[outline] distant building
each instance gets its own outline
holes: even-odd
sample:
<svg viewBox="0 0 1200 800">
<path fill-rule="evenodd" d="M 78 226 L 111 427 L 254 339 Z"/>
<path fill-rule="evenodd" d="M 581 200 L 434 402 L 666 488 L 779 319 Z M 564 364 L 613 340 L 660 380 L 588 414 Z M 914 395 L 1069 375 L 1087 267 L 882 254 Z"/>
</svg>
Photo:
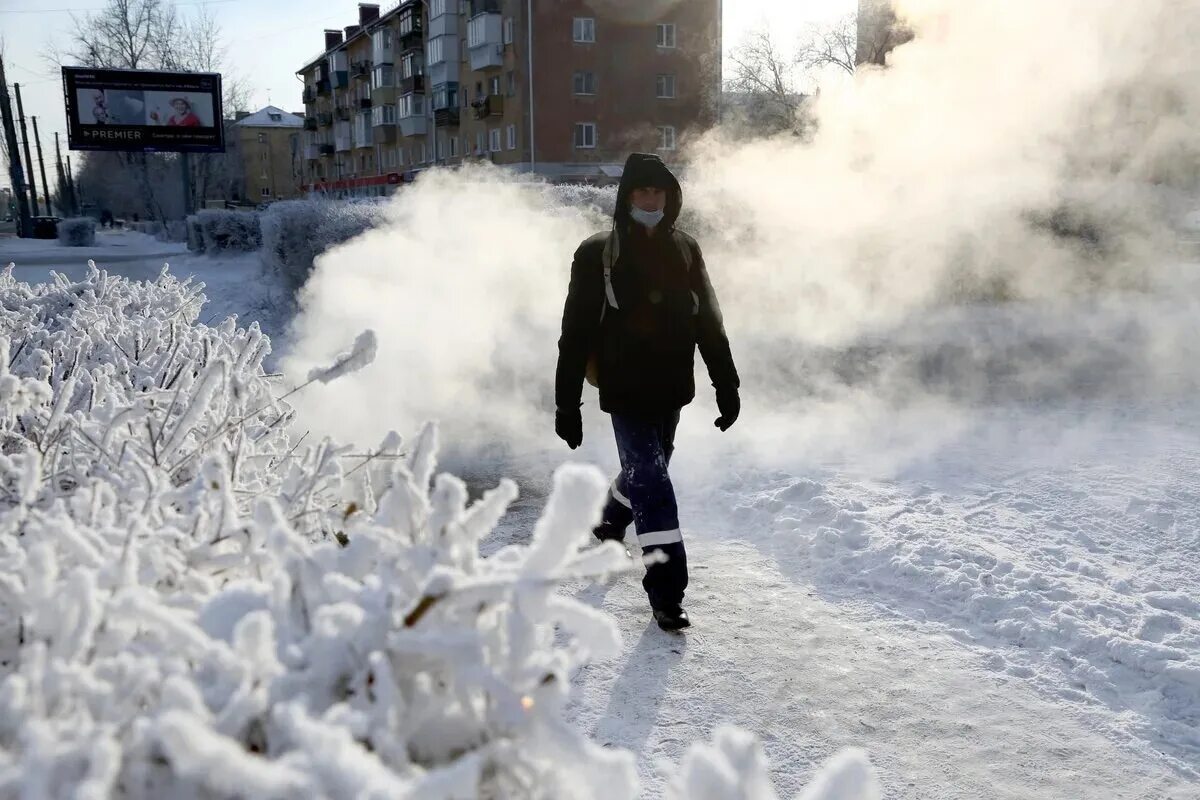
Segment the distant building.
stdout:
<svg viewBox="0 0 1200 800">
<path fill-rule="evenodd" d="M 634 3 L 623 0 L 403 0 L 381 14 L 378 5 L 361 3 L 357 25 L 325 32 L 324 50 L 303 66 L 306 135 L 303 146 L 305 184 L 312 190 L 364 195 L 388 194 L 422 168 L 486 161 L 560 181 L 614 182 L 629 151 L 657 151 L 670 163 L 687 137 L 715 125 L 720 89 L 720 0 L 688 0 L 676 3 Z"/>
<path fill-rule="evenodd" d="M 859 0 L 859 6 L 857 22 L 857 40 L 856 65 L 871 64 L 884 66 L 888 54 L 895 48 L 913 39 L 913 33 L 896 16 L 891 0 Z"/>
<path fill-rule="evenodd" d="M 271 105 L 253 113 L 239 113 L 231 128 L 233 133 L 240 175 L 239 182 L 245 202 L 258 203 L 300 197 L 303 175 L 303 158 L 301 136 L 304 125 L 304 118 Z"/>
</svg>

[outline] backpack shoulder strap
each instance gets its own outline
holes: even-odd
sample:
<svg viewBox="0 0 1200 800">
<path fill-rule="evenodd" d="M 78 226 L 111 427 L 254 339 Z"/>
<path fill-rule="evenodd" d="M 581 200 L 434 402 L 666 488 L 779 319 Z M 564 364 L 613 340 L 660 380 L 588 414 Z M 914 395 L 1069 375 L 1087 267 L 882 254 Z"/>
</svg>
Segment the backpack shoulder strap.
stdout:
<svg viewBox="0 0 1200 800">
<path fill-rule="evenodd" d="M 619 309 L 612 283 L 612 271 L 619 257 L 620 246 L 619 237 L 615 229 L 609 236 L 604 247 L 602 257 L 606 297 L 601 312 L 601 322 L 609 306 Z"/>
</svg>

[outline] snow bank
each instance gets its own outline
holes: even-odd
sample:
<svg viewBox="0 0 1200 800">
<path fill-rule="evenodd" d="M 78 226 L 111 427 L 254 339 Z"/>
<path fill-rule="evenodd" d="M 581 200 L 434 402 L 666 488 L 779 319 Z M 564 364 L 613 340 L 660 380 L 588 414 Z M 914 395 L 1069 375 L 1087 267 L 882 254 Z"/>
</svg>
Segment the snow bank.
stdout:
<svg viewBox="0 0 1200 800">
<path fill-rule="evenodd" d="M 477 549 L 517 494 L 507 480 L 471 504 L 461 480 L 436 473 L 437 432 L 429 426 L 407 448 L 393 432 L 371 454 L 357 454 L 328 440 L 307 444 L 290 433 L 291 410 L 279 392 L 260 367 L 271 345 L 257 327 L 196 325 L 204 287 L 163 273 L 155 283 L 133 284 L 92 267 L 87 280 L 31 286 L 0 276 L 0 673 L 0 796 L 244 797 L 510 797 L 634 798 L 638 792 L 633 757 L 596 746 L 561 721 L 571 673 L 589 661 L 619 652 L 611 619 L 555 589 L 564 580 L 619 571 L 626 561 L 618 547 L 584 548 L 607 482 L 595 469 L 569 465 L 557 471 L 551 498 L 527 545 L 510 545 L 484 560 Z M 375 352 L 369 332 L 344 356 L 309 380 L 330 380 L 367 364 Z"/>
<path fill-rule="evenodd" d="M 57 226 L 59 244 L 70 247 L 89 247 L 95 245 L 96 225 L 95 219 L 88 217 L 62 219 Z"/>
</svg>

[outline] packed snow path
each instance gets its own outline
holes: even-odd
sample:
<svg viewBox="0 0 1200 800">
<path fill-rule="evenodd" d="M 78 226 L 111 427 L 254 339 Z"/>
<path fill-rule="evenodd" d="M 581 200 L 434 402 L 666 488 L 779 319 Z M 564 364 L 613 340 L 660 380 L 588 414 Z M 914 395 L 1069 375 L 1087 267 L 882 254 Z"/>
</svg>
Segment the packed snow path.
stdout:
<svg viewBox="0 0 1200 800">
<path fill-rule="evenodd" d="M 1146 417 L 1097 419 L 1081 425 L 1074 414 L 996 412 L 921 460 L 884 479 L 867 475 L 861 463 L 814 467 L 804 474 L 736 468 L 715 492 L 688 491 L 698 477 L 684 463 L 677 471 L 693 574 L 687 605 L 697 626 L 682 637 L 661 633 L 650 621 L 639 580 L 627 575 L 604 587 L 583 588 L 583 597 L 618 617 L 626 643 L 623 658 L 591 667 L 579 676 L 575 721 L 599 741 L 637 751 L 647 798 L 659 795 L 658 761 L 677 761 L 688 745 L 724 721 L 744 726 L 762 735 L 782 797 L 793 796 L 824 757 L 847 745 L 866 746 L 893 798 L 1200 798 L 1200 681 L 1200 567 L 1196 560 L 1200 483 L 1200 438 L 1184 423 Z M 508 535 L 519 539 L 541 502 L 531 496 L 509 521 Z"/>
</svg>

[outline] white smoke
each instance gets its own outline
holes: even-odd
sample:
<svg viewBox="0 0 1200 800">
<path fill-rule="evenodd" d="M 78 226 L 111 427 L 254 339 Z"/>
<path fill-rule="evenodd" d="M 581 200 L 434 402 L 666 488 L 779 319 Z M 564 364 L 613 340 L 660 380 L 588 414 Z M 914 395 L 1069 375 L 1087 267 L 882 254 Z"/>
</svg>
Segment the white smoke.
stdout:
<svg viewBox="0 0 1200 800">
<path fill-rule="evenodd" d="M 1192 44 L 1200 39 L 1200 7 L 1181 0 L 908 0 L 899 7 L 918 37 L 894 52 L 888 70 L 865 70 L 849 85 L 824 92 L 819 104 L 820 129 L 810 146 L 786 140 L 736 143 L 715 132 L 693 146 L 685 188 L 685 220 L 704 248 L 745 384 L 746 413 L 735 440 L 762 448 L 833 449 L 848 438 L 872 439 L 903 411 L 923 430 L 953 431 L 953 409 L 995 399 L 1095 396 L 1113 385 L 1194 386 L 1194 316 L 1175 265 L 1181 260 L 1172 220 L 1195 190 L 1200 167 L 1200 72 Z M 377 441 L 386 429 L 410 430 L 426 418 L 442 419 L 449 439 L 477 449 L 500 445 L 561 456 L 552 432 L 552 388 L 558 329 L 572 254 L 580 240 L 609 224 L 595 208 L 554 206 L 551 193 L 490 169 L 427 176 L 392 201 L 393 223 L 323 256 L 304 296 L 288 370 L 299 374 L 337 352 L 356 332 L 369 327 L 379 335 L 379 357 L 370 369 L 309 396 L 302 416 L 314 430 L 357 441 Z M 590 423 L 584 456 L 612 461 L 593 394 L 585 393 Z M 711 416 L 692 414 L 683 435 L 711 428 Z M 900 450 L 932 446 L 927 433 L 895 445 Z M 701 371 L 701 403 L 712 405 Z"/>
</svg>

